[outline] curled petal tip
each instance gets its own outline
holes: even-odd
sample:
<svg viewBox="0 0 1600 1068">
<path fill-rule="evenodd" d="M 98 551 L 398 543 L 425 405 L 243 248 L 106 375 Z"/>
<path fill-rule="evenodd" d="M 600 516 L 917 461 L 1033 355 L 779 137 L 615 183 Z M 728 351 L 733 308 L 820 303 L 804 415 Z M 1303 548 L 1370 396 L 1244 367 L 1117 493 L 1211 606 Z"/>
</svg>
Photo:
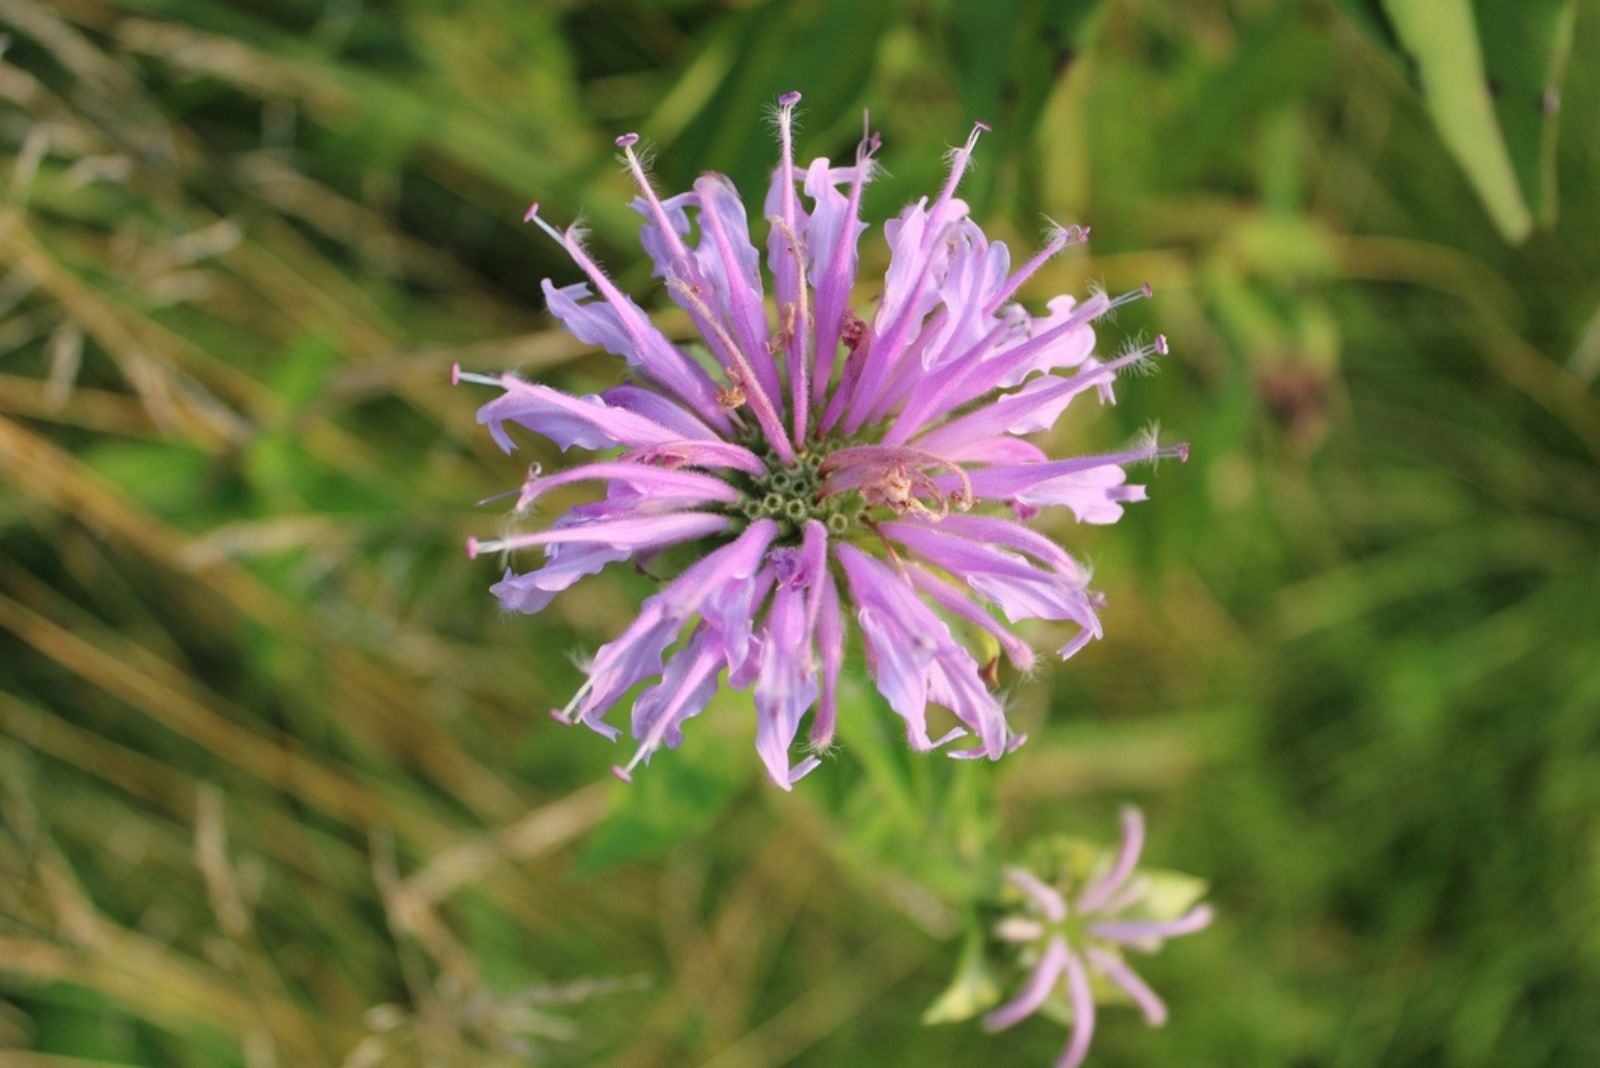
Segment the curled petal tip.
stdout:
<svg viewBox="0 0 1600 1068">
<path fill-rule="evenodd" d="M 1050 234 L 1052 244 L 1059 248 L 1085 243 L 1088 239 L 1090 231 L 1088 226 L 1076 224 L 1061 226 L 1052 222 Z"/>
<path fill-rule="evenodd" d="M 799 103 L 802 98 L 802 94 L 798 91 L 789 91 L 779 96 L 778 102 L 781 107 L 789 108 Z"/>
<path fill-rule="evenodd" d="M 858 166 L 870 159 L 881 147 L 882 141 L 881 136 L 878 132 L 864 129 L 862 140 L 858 143 L 856 151 L 856 161 Z"/>
<path fill-rule="evenodd" d="M 635 132 L 628 132 L 614 139 L 617 147 L 626 149 L 637 143 L 640 139 L 640 135 Z"/>
<path fill-rule="evenodd" d="M 785 789 L 790 789 L 803 778 L 820 765 L 821 761 L 818 756 L 810 756 L 803 760 L 792 768 L 788 777 L 788 784 Z"/>
</svg>

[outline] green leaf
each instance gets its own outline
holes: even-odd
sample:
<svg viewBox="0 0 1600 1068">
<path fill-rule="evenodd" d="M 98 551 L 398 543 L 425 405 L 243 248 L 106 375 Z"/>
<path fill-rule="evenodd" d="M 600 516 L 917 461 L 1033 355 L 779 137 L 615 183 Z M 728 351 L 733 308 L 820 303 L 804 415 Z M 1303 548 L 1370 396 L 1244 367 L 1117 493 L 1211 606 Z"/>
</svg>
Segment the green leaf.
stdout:
<svg viewBox="0 0 1600 1068">
<path fill-rule="evenodd" d="M 841 680 L 841 714 L 839 718 L 839 738 L 846 752 L 864 771 L 868 787 L 882 806 L 885 816 L 894 820 L 903 836 L 920 835 L 925 827 L 926 815 L 916 799 L 912 783 L 911 763 L 922 757 L 912 755 L 890 722 L 893 717 L 876 691 L 865 691 L 856 682 L 861 673 L 854 672 Z"/>
<path fill-rule="evenodd" d="M 1392 62 L 1403 63 L 1403 51 L 1383 8 L 1383 0 L 1338 0 L 1340 6 L 1351 20 L 1377 44 Z"/>
<path fill-rule="evenodd" d="M 1554 221 L 1556 210 L 1555 154 L 1561 81 L 1571 43 L 1576 13 L 1576 0 L 1477 0 L 1475 10 L 1491 95 L 1515 173 L 1534 218 L 1544 224 Z"/>
<path fill-rule="evenodd" d="M 574 866 L 578 877 L 594 876 L 620 863 L 658 858 L 679 843 L 708 829 L 733 801 L 740 789 L 749 783 L 754 763 L 745 752 L 734 753 L 730 739 L 702 731 L 692 744 L 658 754 L 659 759 L 635 769 L 632 783 L 616 784 L 611 812 L 589 837 Z M 715 716 L 730 711 L 714 707 L 706 715 Z"/>
<path fill-rule="evenodd" d="M 1140 868 L 1140 877 L 1145 880 L 1147 888 L 1142 899 L 1142 907 L 1151 918 L 1159 920 L 1171 920 L 1182 916 L 1203 899 L 1208 888 L 1207 881 L 1183 873 L 1167 869 Z"/>
<path fill-rule="evenodd" d="M 1469 0 L 1384 0 L 1384 7 L 1398 43 L 1416 63 L 1426 105 L 1442 139 L 1454 155 L 1501 233 L 1510 240 L 1521 241 L 1532 227 L 1532 216 L 1512 164 L 1490 95 L 1477 28 Z"/>
<path fill-rule="evenodd" d="M 1525 238 L 1535 223 L 1552 223 L 1556 209 L 1555 153 L 1560 86 L 1575 23 L 1576 0 L 1339 0 L 1348 15 L 1396 64 L 1415 64 L 1407 70 L 1419 83 L 1435 126 L 1503 235 L 1514 242 Z"/>
<path fill-rule="evenodd" d="M 985 950 L 985 939 L 981 929 L 974 923 L 968 927 L 956 973 L 950 985 L 921 1015 L 923 1025 L 931 1025 L 966 1021 L 1000 1001 L 1002 990 Z"/>
</svg>

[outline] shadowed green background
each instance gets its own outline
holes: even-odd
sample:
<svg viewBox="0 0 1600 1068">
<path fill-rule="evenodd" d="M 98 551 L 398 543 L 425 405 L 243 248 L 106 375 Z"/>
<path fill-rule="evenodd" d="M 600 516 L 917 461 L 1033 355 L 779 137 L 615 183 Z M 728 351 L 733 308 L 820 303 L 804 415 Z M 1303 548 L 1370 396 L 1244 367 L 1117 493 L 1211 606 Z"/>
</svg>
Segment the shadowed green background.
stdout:
<svg viewBox="0 0 1600 1068">
<path fill-rule="evenodd" d="M 997 825 L 996 856 L 1055 830 L 1111 840 L 1118 806 L 1136 801 L 1151 819 L 1150 862 L 1207 877 L 1220 922 L 1141 966 L 1174 1017 L 1154 1033 L 1125 1008 L 1103 1013 L 1094 1065 L 1580 1065 L 1600 1062 L 1600 194 L 1600 68 L 1575 58 L 1600 50 L 1600 10 L 1560 0 L 726 2 L 0 0 L 0 745 L 0 1063 L 27 1067 L 526 1064 L 506 1043 L 531 1005 L 576 1031 L 538 1044 L 539 1062 L 631 1066 L 1050 1064 L 1064 1035 L 1037 1019 L 1001 1036 L 917 1023 L 957 960 L 948 843 Z M 532 198 L 558 223 L 584 214 L 597 256 L 649 307 L 666 305 L 641 253 L 611 138 L 638 129 L 669 191 L 718 168 L 757 204 L 775 153 L 764 107 L 796 87 L 806 94 L 799 156 L 848 156 L 869 108 L 888 172 L 867 193 L 863 277 L 884 266 L 880 221 L 941 181 L 944 154 L 979 117 L 993 125 L 964 191 L 978 219 L 1020 253 L 1051 219 L 1092 224 L 1095 240 L 1044 269 L 1023 296 L 1155 286 L 1101 337 L 1165 331 L 1175 350 L 1158 377 L 1125 381 L 1116 407 L 1069 412 L 1050 451 L 1110 449 L 1155 421 L 1193 457 L 1148 473 L 1152 498 L 1109 529 L 1038 523 L 1098 569 L 1108 637 L 1012 692 L 1013 716 L 1033 741 L 994 768 L 909 759 L 853 662 L 839 753 L 788 797 L 759 776 L 748 696 L 724 695 L 627 789 L 605 774 L 623 751 L 547 718 L 582 678 L 571 660 L 620 630 L 651 583 L 622 571 L 589 580 L 536 619 L 502 617 L 461 540 L 497 529 L 502 506 L 472 507 L 559 455 L 535 443 L 505 458 L 472 420 L 485 394 L 448 388 L 450 362 L 593 390 L 620 373 L 542 315 L 538 279 L 578 279 L 548 239 L 517 221 Z"/>
</svg>

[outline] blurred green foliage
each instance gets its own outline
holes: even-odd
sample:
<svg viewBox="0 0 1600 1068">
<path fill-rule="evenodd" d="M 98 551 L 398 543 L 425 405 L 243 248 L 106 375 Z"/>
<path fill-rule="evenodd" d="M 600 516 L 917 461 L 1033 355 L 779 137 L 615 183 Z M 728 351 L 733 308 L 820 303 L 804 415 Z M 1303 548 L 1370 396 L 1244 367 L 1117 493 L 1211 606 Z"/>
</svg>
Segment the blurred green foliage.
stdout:
<svg viewBox="0 0 1600 1068">
<path fill-rule="evenodd" d="M 1108 1011 L 1097 1064 L 1530 1065 L 1600 1064 L 1600 305 L 1600 70 L 1576 57 L 1600 48 L 1600 11 L 1572 0 L 1213 0 L 563 3 L 318 0 L 0 0 L 0 734 L 0 1060 L 19 1065 L 519 1064 L 523 1031 L 551 1064 L 688 1065 L 1048 1063 L 1061 1035 L 1035 1022 L 1001 1036 L 918 1023 L 960 959 L 959 900 L 979 859 L 1058 831 L 1105 839 L 1130 798 L 1151 814 L 1151 862 L 1206 877 L 1222 920 L 1147 965 L 1174 1013 L 1162 1032 Z M 1152 282 L 1160 299 L 1128 310 L 1113 330 L 1163 329 L 1179 354 L 1158 379 L 1128 383 L 1116 408 L 1081 411 L 1053 448 L 1110 446 L 1156 418 L 1194 449 L 1118 527 L 1051 529 L 1101 568 L 1108 639 L 1013 692 L 1014 715 L 1034 740 L 997 768 L 911 758 L 852 667 L 841 752 L 789 797 L 758 781 L 748 698 L 725 694 L 630 791 L 606 780 L 609 746 L 547 720 L 580 677 L 566 655 L 603 642 L 650 587 L 640 575 L 605 575 L 535 619 L 501 619 L 460 539 L 497 521 L 470 503 L 514 484 L 537 449 L 508 461 L 472 423 L 473 398 L 445 386 L 451 360 L 591 389 L 618 374 L 541 315 L 536 281 L 575 273 L 517 219 L 533 197 L 551 218 L 589 217 L 600 259 L 655 304 L 610 138 L 636 128 L 655 144 L 664 187 L 719 168 L 755 196 L 773 157 L 761 109 L 791 87 L 806 92 L 802 155 L 848 153 L 867 107 L 887 142 L 866 214 L 877 221 L 940 181 L 943 152 L 978 117 L 996 125 L 965 194 L 991 230 L 1025 247 L 1047 216 L 1094 224 L 1091 251 L 1053 263 L 1024 296 Z M 884 262 L 877 226 L 864 241 L 869 272 Z"/>
</svg>

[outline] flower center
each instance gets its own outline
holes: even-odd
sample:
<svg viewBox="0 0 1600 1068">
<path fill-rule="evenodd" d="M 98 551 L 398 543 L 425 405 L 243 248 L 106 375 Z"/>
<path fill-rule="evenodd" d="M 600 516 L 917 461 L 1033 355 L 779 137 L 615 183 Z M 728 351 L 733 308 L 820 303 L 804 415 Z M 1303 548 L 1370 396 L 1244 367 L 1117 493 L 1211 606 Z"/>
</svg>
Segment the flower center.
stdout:
<svg viewBox="0 0 1600 1068">
<path fill-rule="evenodd" d="M 781 542 L 797 540 L 809 520 L 816 519 L 824 523 L 831 537 L 841 537 L 852 531 L 863 504 L 856 493 L 825 492 L 820 469 L 830 450 L 825 445 L 814 444 L 797 452 L 793 463 L 783 464 L 771 449 L 760 452 L 767 469 L 762 474 L 741 476 L 734 482 L 741 492 L 740 500 L 728 509 L 750 521 L 766 518 L 779 522 Z"/>
</svg>

